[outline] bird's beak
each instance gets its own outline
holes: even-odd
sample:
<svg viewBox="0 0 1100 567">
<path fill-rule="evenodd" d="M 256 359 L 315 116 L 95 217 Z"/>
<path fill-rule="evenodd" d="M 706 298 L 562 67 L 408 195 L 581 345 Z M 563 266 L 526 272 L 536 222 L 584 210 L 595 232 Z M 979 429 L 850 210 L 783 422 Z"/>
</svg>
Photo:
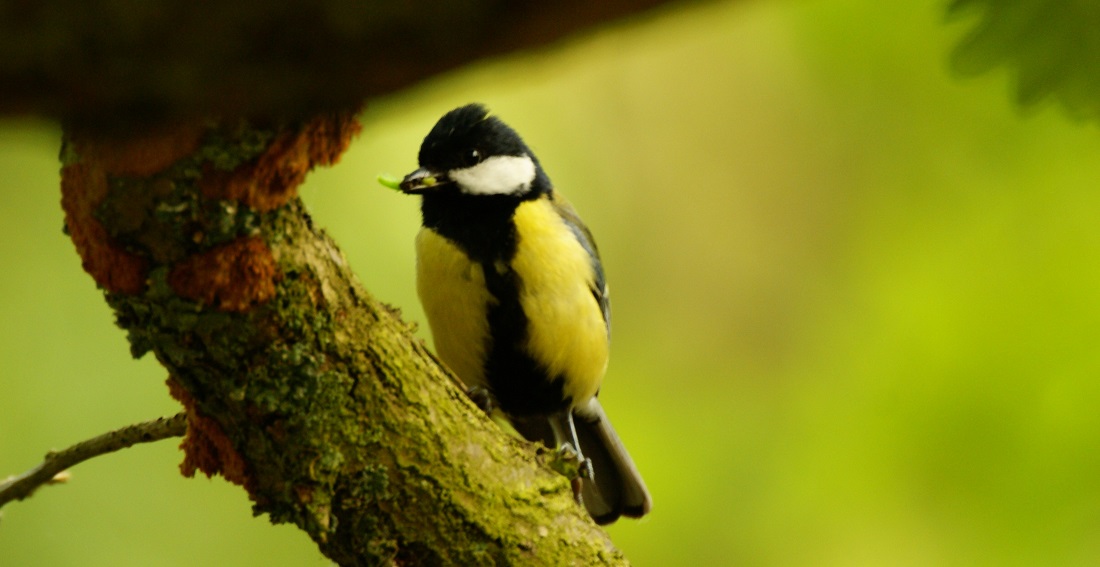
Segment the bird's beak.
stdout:
<svg viewBox="0 0 1100 567">
<path fill-rule="evenodd" d="M 400 190 L 407 194 L 422 194 L 441 186 L 449 184 L 450 180 L 443 174 L 439 174 L 424 168 L 419 168 L 405 176 L 399 186 Z"/>
</svg>

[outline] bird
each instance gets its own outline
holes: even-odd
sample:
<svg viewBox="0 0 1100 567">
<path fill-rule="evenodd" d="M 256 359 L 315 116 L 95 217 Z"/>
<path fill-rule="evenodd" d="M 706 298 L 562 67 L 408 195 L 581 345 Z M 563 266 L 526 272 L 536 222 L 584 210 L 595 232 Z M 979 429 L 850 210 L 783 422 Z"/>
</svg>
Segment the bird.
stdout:
<svg viewBox="0 0 1100 567">
<path fill-rule="evenodd" d="M 608 287 L 594 238 L 569 202 L 556 190 L 534 153 L 516 131 L 476 102 L 446 112 L 424 138 L 418 152 L 418 168 L 404 177 L 397 187 L 404 193 L 420 196 L 422 226 L 416 237 L 417 291 L 429 325 L 437 355 L 465 384 L 473 397 L 504 414 L 521 435 L 579 459 L 580 487 L 574 479 L 575 494 L 598 524 L 608 524 L 623 516 L 640 518 L 651 511 L 651 493 L 597 398 L 608 363 L 611 319 Z"/>
</svg>

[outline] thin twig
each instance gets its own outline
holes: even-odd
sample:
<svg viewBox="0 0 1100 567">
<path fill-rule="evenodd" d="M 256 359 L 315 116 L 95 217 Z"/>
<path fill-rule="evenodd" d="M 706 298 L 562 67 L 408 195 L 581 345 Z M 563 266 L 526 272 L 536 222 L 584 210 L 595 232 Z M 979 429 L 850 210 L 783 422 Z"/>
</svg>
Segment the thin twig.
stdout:
<svg viewBox="0 0 1100 567">
<path fill-rule="evenodd" d="M 0 483 L 0 508 L 12 500 L 22 500 L 32 495 L 40 486 L 67 481 L 67 476 L 60 476 L 65 470 L 79 463 L 97 456 L 127 448 L 136 444 L 157 441 L 165 438 L 182 436 L 186 430 L 186 413 L 182 413 L 128 426 L 84 441 L 58 452 L 50 451 L 42 463 L 21 475 L 10 477 Z"/>
</svg>

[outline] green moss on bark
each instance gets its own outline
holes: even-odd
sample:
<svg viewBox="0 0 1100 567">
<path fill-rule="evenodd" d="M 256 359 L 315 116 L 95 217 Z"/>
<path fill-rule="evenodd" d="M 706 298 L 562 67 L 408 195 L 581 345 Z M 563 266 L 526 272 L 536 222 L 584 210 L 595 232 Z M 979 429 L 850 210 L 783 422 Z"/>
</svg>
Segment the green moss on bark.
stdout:
<svg viewBox="0 0 1100 567">
<path fill-rule="evenodd" d="M 106 295 L 138 358 L 152 351 L 185 394 L 189 408 L 211 424 L 203 434 L 217 446 L 212 458 L 240 458 L 241 466 L 209 464 L 207 471 L 232 470 L 250 493 L 256 514 L 267 513 L 273 522 L 291 522 L 310 534 L 326 555 L 343 565 L 411 564 L 436 565 L 580 564 L 621 563 L 623 558 L 574 501 L 568 481 L 539 465 L 531 445 L 502 433 L 466 397 L 396 314 L 360 287 L 333 241 L 314 229 L 300 202 L 293 198 L 268 213 L 249 213 L 241 203 L 228 204 L 204 197 L 195 170 L 214 176 L 221 167 L 255 168 L 257 154 L 270 161 L 268 150 L 250 145 L 298 139 L 280 134 L 249 136 L 234 125 L 231 135 L 206 135 L 203 140 L 236 140 L 243 148 L 211 159 L 208 142 L 161 173 L 110 180 L 99 216 L 108 233 L 153 262 L 142 293 Z M 179 295 L 209 281 L 252 300 L 229 303 L 214 293 L 204 302 Z M 201 239 L 188 232 L 196 221 L 227 227 Z M 269 254 L 271 261 L 259 261 L 247 254 Z M 198 166 L 212 159 L 221 160 L 218 167 Z M 230 172 L 232 183 L 240 182 L 240 169 Z"/>
</svg>

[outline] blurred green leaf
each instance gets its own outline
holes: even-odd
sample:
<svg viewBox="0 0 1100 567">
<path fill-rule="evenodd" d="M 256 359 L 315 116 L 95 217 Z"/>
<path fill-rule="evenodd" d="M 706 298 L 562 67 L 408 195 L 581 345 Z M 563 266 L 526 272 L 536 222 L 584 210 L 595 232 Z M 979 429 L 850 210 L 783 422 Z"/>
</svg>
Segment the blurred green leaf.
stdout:
<svg viewBox="0 0 1100 567">
<path fill-rule="evenodd" d="M 1032 106 L 1049 98 L 1059 101 L 1075 118 L 1100 120 L 1100 3 L 1080 0 L 954 0 L 947 10 L 950 17 L 958 17 L 978 10 L 981 14 L 977 24 L 958 44 L 953 54 L 952 63 L 954 70 L 963 75 L 971 76 L 987 72 L 1001 65 L 1009 67 L 1015 75 L 1017 99 L 1022 106 Z"/>
</svg>

